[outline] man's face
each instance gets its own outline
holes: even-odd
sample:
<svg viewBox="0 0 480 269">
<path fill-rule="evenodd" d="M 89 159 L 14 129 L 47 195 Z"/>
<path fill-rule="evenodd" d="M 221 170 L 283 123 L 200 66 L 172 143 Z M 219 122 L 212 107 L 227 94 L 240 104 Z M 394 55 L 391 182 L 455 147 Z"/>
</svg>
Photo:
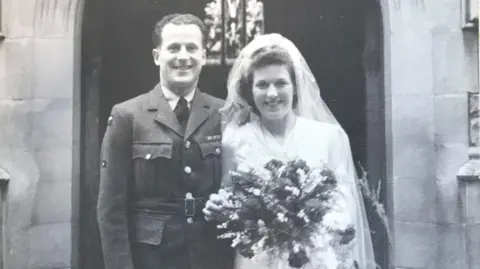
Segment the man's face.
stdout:
<svg viewBox="0 0 480 269">
<path fill-rule="evenodd" d="M 198 26 L 193 24 L 184 25 L 166 24 L 161 33 L 162 37 L 161 45 L 153 50 L 154 63 L 159 66 L 160 78 L 161 83 L 169 89 L 179 95 L 185 95 L 196 86 L 202 67 L 206 61 L 206 51 L 202 43 L 203 38 L 201 30 Z"/>
</svg>

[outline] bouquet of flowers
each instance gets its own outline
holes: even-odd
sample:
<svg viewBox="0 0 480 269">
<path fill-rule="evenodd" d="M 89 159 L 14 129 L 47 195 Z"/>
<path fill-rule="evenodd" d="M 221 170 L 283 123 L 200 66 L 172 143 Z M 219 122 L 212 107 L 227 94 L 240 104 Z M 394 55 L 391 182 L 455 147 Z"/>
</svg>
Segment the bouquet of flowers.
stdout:
<svg viewBox="0 0 480 269">
<path fill-rule="evenodd" d="M 227 197 L 227 204 L 223 206 L 227 212 L 228 219 L 217 226 L 223 232 L 219 238 L 233 238 L 232 246 L 244 257 L 251 258 L 262 252 L 267 252 L 273 259 L 277 258 L 279 254 L 288 255 L 288 264 L 294 268 L 300 268 L 311 261 L 310 249 L 317 247 L 319 232 L 324 243 L 333 248 L 341 248 L 351 242 L 355 236 L 355 230 L 352 225 L 329 225 L 333 216 L 326 220 L 341 197 L 334 172 L 325 167 L 311 169 L 304 161 L 299 159 L 286 163 L 273 159 L 266 164 L 260 169 L 250 169 L 246 171 L 231 171 L 231 184 L 222 188 Z"/>
</svg>

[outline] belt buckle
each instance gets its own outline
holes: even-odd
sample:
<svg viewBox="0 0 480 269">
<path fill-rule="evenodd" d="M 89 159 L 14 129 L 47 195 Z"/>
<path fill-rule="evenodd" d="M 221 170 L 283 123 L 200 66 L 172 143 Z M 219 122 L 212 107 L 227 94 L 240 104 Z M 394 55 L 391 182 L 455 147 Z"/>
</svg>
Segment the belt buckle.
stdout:
<svg viewBox="0 0 480 269">
<path fill-rule="evenodd" d="M 195 208 L 196 210 L 195 200 L 191 193 L 187 193 L 185 199 L 185 216 L 188 217 L 194 217 L 195 215 Z"/>
</svg>

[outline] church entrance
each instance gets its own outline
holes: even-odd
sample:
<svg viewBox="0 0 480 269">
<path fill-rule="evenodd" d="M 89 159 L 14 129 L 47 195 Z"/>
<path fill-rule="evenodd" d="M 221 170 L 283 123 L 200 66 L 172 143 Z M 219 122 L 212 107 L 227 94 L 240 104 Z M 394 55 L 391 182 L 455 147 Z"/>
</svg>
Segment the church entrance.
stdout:
<svg viewBox="0 0 480 269">
<path fill-rule="evenodd" d="M 86 0 L 82 31 L 82 117 L 81 180 L 77 204 L 79 213 L 74 233 L 78 236 L 74 240 L 74 269 L 103 268 L 103 262 L 96 219 L 96 208 L 100 170 L 100 145 L 112 105 L 149 91 L 158 82 L 158 71 L 152 60 L 151 52 L 152 48 L 151 35 L 154 23 L 169 13 L 192 13 L 205 20 L 209 30 L 209 61 L 202 71 L 199 88 L 203 91 L 223 99 L 227 96 L 226 81 L 232 62 L 240 49 L 256 34 L 277 32 L 292 40 L 303 54 L 320 85 L 321 95 L 349 136 L 355 161 L 368 170 L 374 185 L 385 180 L 385 152 L 383 114 L 383 66 L 382 21 L 379 4 L 374 0 L 213 0 Z M 377 261 L 382 268 L 387 268 L 388 247 L 385 234 L 378 219 L 370 212 Z M 382 191 L 383 199 L 386 191 Z"/>
</svg>

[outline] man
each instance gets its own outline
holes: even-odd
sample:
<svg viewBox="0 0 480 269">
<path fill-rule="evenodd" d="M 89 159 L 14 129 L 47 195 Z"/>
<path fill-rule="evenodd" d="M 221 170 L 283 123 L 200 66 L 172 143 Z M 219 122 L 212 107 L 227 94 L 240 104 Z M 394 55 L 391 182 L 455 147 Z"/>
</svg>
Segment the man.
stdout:
<svg viewBox="0 0 480 269">
<path fill-rule="evenodd" d="M 114 106 L 108 124 L 102 145 L 102 161 L 100 189 L 97 212 L 106 269 L 233 269 L 233 251 L 227 242 L 217 239 L 215 224 L 205 221 L 202 211 L 210 194 L 218 191 L 221 181 L 220 151 L 221 131 L 219 108 L 223 105 L 223 101 L 199 91 L 197 85 L 201 70 L 206 61 L 204 26 L 201 20 L 191 14 L 173 14 L 156 23 L 153 35 L 154 46 L 153 57 L 155 63 L 159 68 L 160 81 L 150 92 Z"/>
</svg>

